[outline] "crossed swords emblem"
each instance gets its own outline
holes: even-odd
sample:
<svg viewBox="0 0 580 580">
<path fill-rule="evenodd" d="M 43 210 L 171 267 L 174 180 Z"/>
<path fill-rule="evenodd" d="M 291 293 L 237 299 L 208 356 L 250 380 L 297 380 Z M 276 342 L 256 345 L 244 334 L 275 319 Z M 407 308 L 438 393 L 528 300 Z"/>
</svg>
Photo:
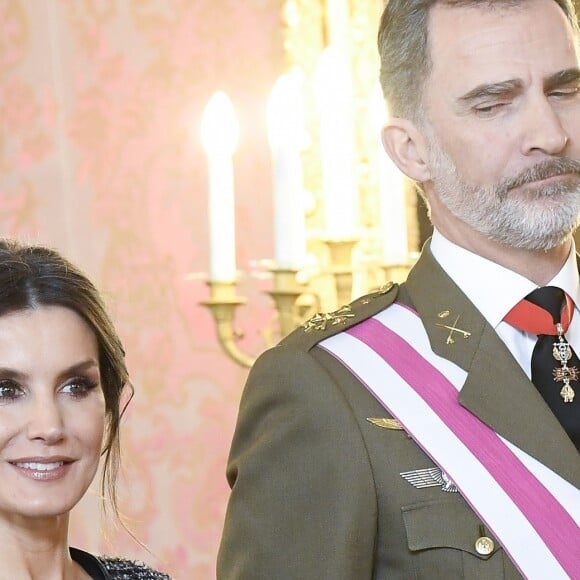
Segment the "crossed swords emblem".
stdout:
<svg viewBox="0 0 580 580">
<path fill-rule="evenodd" d="M 452 324 L 436 323 L 436 326 L 449 330 L 449 333 L 446 340 L 446 344 L 450 345 L 455 343 L 455 335 L 458 334 L 464 338 L 462 339 L 468 339 L 471 335 L 471 333 L 458 327 L 457 325 L 459 321 L 460 316 L 458 314 Z M 439 313 L 438 316 L 441 320 L 447 318 L 451 313 L 447 310 L 446 310 Z"/>
</svg>

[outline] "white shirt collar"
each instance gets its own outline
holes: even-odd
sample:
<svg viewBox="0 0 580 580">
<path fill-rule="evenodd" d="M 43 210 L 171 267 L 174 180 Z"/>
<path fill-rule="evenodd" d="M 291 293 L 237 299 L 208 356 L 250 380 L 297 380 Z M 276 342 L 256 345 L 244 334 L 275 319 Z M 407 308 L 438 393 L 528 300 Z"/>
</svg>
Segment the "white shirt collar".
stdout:
<svg viewBox="0 0 580 580">
<path fill-rule="evenodd" d="M 514 305 L 537 287 L 535 283 L 521 275 L 461 247 L 449 241 L 435 229 L 429 248 L 436 260 L 461 289 L 494 329 Z M 558 286 L 568 293 L 574 301 L 577 311 L 580 304 L 580 278 L 576 261 L 575 246 L 573 241 L 571 251 L 564 265 L 548 285 Z"/>
</svg>

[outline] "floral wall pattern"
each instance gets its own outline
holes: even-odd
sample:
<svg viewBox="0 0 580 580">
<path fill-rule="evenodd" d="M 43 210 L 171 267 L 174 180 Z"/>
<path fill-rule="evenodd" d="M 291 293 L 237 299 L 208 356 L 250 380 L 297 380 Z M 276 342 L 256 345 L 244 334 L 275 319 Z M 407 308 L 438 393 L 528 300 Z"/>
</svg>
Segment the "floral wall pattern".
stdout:
<svg viewBox="0 0 580 580">
<path fill-rule="evenodd" d="M 146 549 L 119 526 L 101 526 L 96 488 L 74 514 L 71 543 L 81 548 L 142 559 L 182 579 L 215 577 L 215 559 L 228 493 L 224 470 L 245 373 L 219 351 L 209 313 L 198 303 L 208 296 L 202 274 L 208 267 L 206 159 L 198 137 L 202 109 L 216 89 L 226 90 L 236 106 L 241 123 L 241 146 L 235 158 L 238 266 L 249 271 L 253 260 L 272 256 L 271 168 L 264 113 L 268 94 L 278 75 L 284 72 L 282 0 L 72 0 L 0 0 L 0 234 L 56 247 L 85 270 L 101 288 L 124 341 L 136 393 L 123 426 L 124 469 L 119 484 L 121 507 L 129 526 Z M 245 333 L 243 348 L 255 354 L 265 346 L 261 329 L 269 323 L 269 298 L 262 293 L 268 282 L 245 275 L 239 291 L 251 300 L 237 318 Z"/>
</svg>

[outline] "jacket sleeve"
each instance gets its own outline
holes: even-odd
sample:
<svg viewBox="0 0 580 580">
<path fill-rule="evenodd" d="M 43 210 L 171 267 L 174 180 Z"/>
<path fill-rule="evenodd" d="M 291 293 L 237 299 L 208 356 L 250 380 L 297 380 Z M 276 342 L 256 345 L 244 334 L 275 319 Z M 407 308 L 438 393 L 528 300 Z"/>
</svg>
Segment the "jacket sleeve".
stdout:
<svg viewBox="0 0 580 580">
<path fill-rule="evenodd" d="M 334 580 L 371 579 L 377 523 L 377 503 L 373 479 L 365 445 L 353 413 L 340 390 L 324 369 L 306 351 L 281 346 L 264 353 L 253 366 L 244 391 L 227 469 L 228 481 L 232 489 L 218 559 L 217 580 L 303 580 L 311 578 Z"/>
</svg>

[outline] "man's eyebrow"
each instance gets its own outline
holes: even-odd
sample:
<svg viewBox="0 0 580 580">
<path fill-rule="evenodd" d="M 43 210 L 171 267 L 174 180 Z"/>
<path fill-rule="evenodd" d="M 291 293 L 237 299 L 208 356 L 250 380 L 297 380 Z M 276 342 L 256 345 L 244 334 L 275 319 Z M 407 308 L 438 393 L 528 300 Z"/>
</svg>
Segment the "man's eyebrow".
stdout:
<svg viewBox="0 0 580 580">
<path fill-rule="evenodd" d="M 549 91 L 558 87 L 577 82 L 580 80 L 580 68 L 575 67 L 558 72 L 550 76 L 545 80 L 544 85 L 544 90 Z"/>
<path fill-rule="evenodd" d="M 477 86 L 462 96 L 458 98 L 458 103 L 466 103 L 473 100 L 490 96 L 504 95 L 520 91 L 523 87 L 522 81 L 518 79 L 513 79 L 495 83 L 484 83 Z"/>
<path fill-rule="evenodd" d="M 462 96 L 458 98 L 458 103 L 466 103 L 474 100 L 491 96 L 505 95 L 519 91 L 523 88 L 523 82 L 518 79 L 511 79 L 502 82 L 494 83 L 484 83 L 477 86 Z M 580 68 L 576 67 L 560 71 L 546 78 L 544 82 L 544 90 L 549 91 L 558 87 L 580 81 Z"/>
</svg>

